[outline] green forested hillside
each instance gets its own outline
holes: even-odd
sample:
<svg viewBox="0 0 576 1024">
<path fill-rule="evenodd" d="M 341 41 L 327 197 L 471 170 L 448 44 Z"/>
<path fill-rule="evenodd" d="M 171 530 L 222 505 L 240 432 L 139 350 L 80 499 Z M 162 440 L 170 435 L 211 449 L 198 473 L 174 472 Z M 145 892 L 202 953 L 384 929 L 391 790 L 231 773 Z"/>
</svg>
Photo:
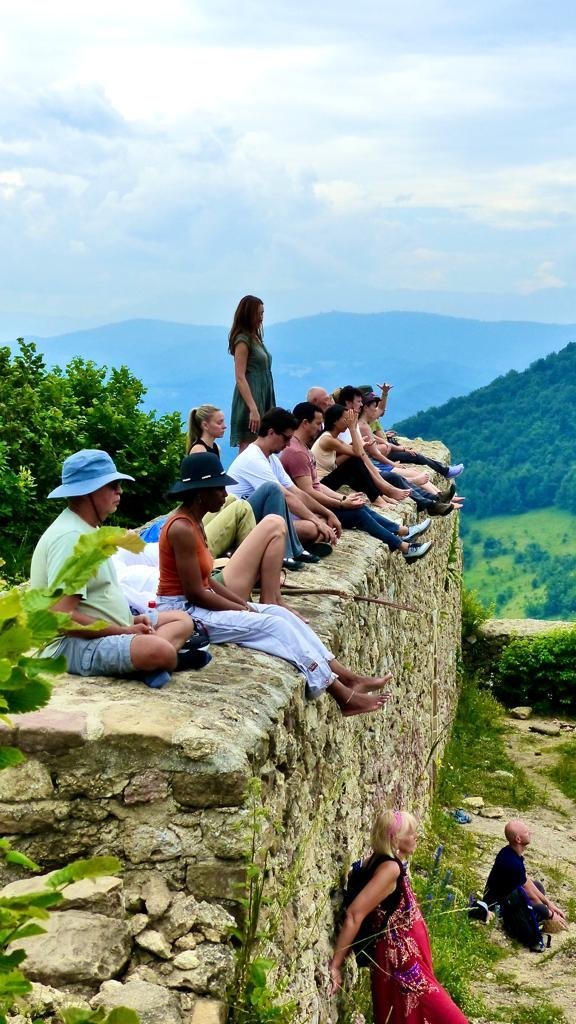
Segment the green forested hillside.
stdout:
<svg viewBox="0 0 576 1024">
<path fill-rule="evenodd" d="M 464 547 L 465 584 L 468 589 L 475 591 L 484 605 L 493 607 L 494 615 L 515 618 L 530 617 L 546 619 L 576 619 L 576 517 L 569 512 L 550 507 L 516 515 L 505 515 L 476 520 L 463 515 L 459 521 Z"/>
<path fill-rule="evenodd" d="M 534 363 L 522 373 L 512 371 L 465 397 L 454 399 L 439 407 L 434 407 L 394 425 L 399 433 L 412 437 L 440 438 L 449 446 L 454 461 L 463 461 L 467 466 L 459 489 L 468 496 L 467 511 L 480 518 L 555 506 L 576 514 L 576 343 L 570 343 L 566 348 Z"/>
</svg>

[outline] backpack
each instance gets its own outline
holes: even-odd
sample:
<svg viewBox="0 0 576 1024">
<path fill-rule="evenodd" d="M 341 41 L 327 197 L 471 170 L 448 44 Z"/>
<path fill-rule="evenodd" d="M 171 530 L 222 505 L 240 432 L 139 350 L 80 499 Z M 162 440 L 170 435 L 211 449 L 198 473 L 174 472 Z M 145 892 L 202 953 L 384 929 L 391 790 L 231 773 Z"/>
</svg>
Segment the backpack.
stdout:
<svg viewBox="0 0 576 1024">
<path fill-rule="evenodd" d="M 508 935 L 534 951 L 539 951 L 545 948 L 538 920 L 531 903 L 523 887 L 518 885 L 500 904 L 501 913 L 504 927 Z"/>
<path fill-rule="evenodd" d="M 387 898 L 385 910 L 380 915 L 376 925 L 374 912 L 369 913 L 364 919 L 351 946 L 358 967 L 372 967 L 374 963 L 375 947 L 393 911 L 397 909 L 401 898 L 401 887 L 397 885 L 396 890 Z M 400 879 L 405 873 L 405 868 L 397 858 L 387 855 L 375 855 L 364 865 L 361 860 L 354 862 L 348 875 L 343 895 L 343 903 L 345 910 L 349 907 L 372 877 L 378 866 L 387 861 L 393 861 L 399 864 L 401 871 Z"/>
</svg>

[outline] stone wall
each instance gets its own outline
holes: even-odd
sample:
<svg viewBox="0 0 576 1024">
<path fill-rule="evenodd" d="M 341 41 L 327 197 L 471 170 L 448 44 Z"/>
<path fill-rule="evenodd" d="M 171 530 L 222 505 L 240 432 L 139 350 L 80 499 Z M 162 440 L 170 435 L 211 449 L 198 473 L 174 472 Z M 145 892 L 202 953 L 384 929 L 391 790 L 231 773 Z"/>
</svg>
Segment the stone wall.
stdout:
<svg viewBox="0 0 576 1024">
<path fill-rule="evenodd" d="M 267 813 L 279 829 L 270 829 L 268 951 L 279 964 L 306 1023 L 332 1020 L 326 999 L 326 966 L 334 925 L 334 893 L 345 869 L 365 848 L 374 806 L 380 801 L 425 810 L 429 797 L 435 756 L 441 751 L 455 706 L 457 649 L 459 644 L 459 554 L 456 515 L 434 520 L 430 532 L 435 544 L 429 557 L 410 566 L 368 536 L 348 531 L 329 560 L 289 578 L 296 587 L 337 588 L 348 596 L 310 595 L 293 601 L 339 658 L 366 673 L 394 672 L 391 701 L 381 713 L 344 719 L 328 696 L 314 703 L 305 699 L 303 679 L 287 662 L 232 646 L 213 649 L 213 662 L 202 672 L 176 675 L 163 691 L 152 691 L 134 682 L 63 676 L 48 708 L 16 717 L 2 742 L 15 742 L 29 755 L 26 764 L 0 773 L 0 830 L 47 870 L 86 855 L 117 854 L 125 865 L 122 884 L 106 879 L 69 894 L 63 910 L 56 913 L 48 936 L 25 940 L 38 1001 L 45 1007 L 62 998 L 53 988 L 105 1005 L 131 1005 L 140 1010 L 143 1024 L 218 1024 L 225 1019 L 226 988 L 232 977 L 233 955 L 226 939 L 244 873 L 244 856 L 249 835 L 246 787 L 252 776 L 261 779 Z M 356 601 L 358 595 L 379 597 L 411 607 L 411 612 Z M 81 934 L 93 944 L 89 956 L 81 953 Z M 442 446 L 430 446 L 431 453 L 445 457 Z"/>
</svg>

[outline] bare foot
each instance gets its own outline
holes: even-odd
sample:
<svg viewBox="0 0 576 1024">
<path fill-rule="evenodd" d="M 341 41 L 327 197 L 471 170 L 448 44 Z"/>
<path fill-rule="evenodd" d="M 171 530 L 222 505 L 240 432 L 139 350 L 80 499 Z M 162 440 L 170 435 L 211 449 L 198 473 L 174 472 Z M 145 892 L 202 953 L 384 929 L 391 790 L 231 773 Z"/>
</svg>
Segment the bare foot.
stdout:
<svg viewBox="0 0 576 1024">
<path fill-rule="evenodd" d="M 356 715 L 373 712 L 380 710 L 385 706 L 386 700 L 385 696 L 371 696 L 366 694 L 358 693 L 354 690 L 350 690 L 351 695 L 345 703 L 340 705 L 341 714 L 345 717 L 350 717 Z"/>
<path fill-rule="evenodd" d="M 406 489 L 394 488 L 393 491 L 393 496 L 401 501 L 410 496 L 410 489 Z"/>
<path fill-rule="evenodd" d="M 394 675 L 390 672 L 383 677 L 376 677 L 354 676 L 342 680 L 348 687 L 358 693 L 370 693 L 381 689 L 392 681 Z M 389 693 L 381 694 L 388 700 L 392 695 Z"/>
<path fill-rule="evenodd" d="M 294 608 L 281 598 L 273 603 L 275 603 L 280 606 L 286 609 L 305 623 L 309 625 L 309 619 L 306 618 Z"/>
<path fill-rule="evenodd" d="M 374 507 L 383 509 L 388 510 L 392 510 L 398 504 L 397 500 L 390 498 L 386 501 L 383 497 L 379 496 L 372 503 Z"/>
</svg>

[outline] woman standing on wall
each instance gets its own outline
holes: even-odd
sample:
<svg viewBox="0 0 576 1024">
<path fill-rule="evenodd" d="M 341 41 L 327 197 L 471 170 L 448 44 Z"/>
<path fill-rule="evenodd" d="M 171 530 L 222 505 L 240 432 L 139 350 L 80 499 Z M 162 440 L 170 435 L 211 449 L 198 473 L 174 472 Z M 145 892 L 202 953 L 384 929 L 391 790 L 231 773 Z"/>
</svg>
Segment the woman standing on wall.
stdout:
<svg viewBox="0 0 576 1024">
<path fill-rule="evenodd" d="M 342 985 L 341 967 L 362 926 L 362 937 L 377 936 L 371 956 L 371 976 L 374 1024 L 468 1024 L 467 1019 L 437 981 L 434 975 L 427 928 L 407 877 L 405 861 L 413 854 L 417 843 L 417 822 L 410 813 L 386 809 L 377 813 L 371 834 L 372 855 L 364 861 L 358 871 L 363 876 L 354 882 L 354 891 L 359 893 L 349 905 L 330 965 L 331 993 L 335 993 Z"/>
<path fill-rule="evenodd" d="M 229 352 L 234 356 L 235 382 L 231 415 L 231 445 L 242 450 L 255 439 L 259 428 L 261 417 L 267 410 L 276 406 L 274 387 L 271 371 L 271 356 L 263 342 L 263 326 L 264 306 L 260 299 L 248 294 L 241 299 L 235 312 L 233 323 L 229 335 Z"/>
</svg>

